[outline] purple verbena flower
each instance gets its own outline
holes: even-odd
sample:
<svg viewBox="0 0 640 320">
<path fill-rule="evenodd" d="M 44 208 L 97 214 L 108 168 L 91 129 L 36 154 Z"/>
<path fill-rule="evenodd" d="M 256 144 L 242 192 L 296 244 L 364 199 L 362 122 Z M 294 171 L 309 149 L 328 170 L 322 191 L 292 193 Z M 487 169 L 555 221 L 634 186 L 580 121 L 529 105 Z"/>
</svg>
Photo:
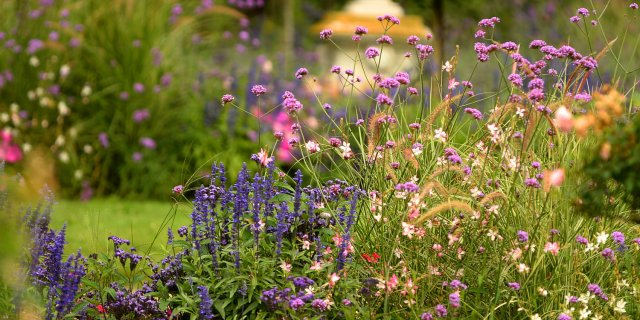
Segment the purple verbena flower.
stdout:
<svg viewBox="0 0 640 320">
<path fill-rule="evenodd" d="M 446 306 L 442 305 L 443 304 L 439 304 L 437 305 L 436 306 L 434 312 L 437 317 L 442 318 L 446 317 L 448 312 L 447 311 Z"/>
<path fill-rule="evenodd" d="M 355 34 L 360 36 L 364 35 L 368 33 L 368 29 L 366 27 L 362 26 L 356 26 L 355 30 Z"/>
<path fill-rule="evenodd" d="M 521 287 L 519 283 L 517 282 L 510 282 L 509 284 L 508 282 L 508 287 L 515 291 L 520 290 Z"/>
<path fill-rule="evenodd" d="M 297 79 L 302 79 L 303 77 L 304 76 L 308 74 L 308 70 L 305 68 L 299 68 L 295 73 L 296 80 Z"/>
<path fill-rule="evenodd" d="M 141 137 L 139 143 L 144 147 L 148 149 L 155 149 L 156 147 L 156 143 L 152 138 L 146 137 Z"/>
<path fill-rule="evenodd" d="M 380 54 L 380 50 L 374 47 L 370 47 L 365 50 L 365 57 L 369 59 L 373 59 L 379 56 Z"/>
<path fill-rule="evenodd" d="M 263 85 L 254 85 L 251 89 L 251 93 L 257 96 L 259 96 L 264 94 L 268 91 L 267 90 Z"/>
<path fill-rule="evenodd" d="M 483 118 L 483 114 L 478 109 L 472 108 L 466 108 L 465 107 L 464 112 L 470 114 L 475 119 L 480 120 Z"/>
<path fill-rule="evenodd" d="M 320 33 L 320 38 L 324 40 L 326 40 L 330 39 L 333 34 L 333 31 L 330 29 L 322 29 Z"/>
<path fill-rule="evenodd" d="M 528 233 L 522 230 L 519 230 L 517 233 L 517 237 L 520 242 L 527 242 L 529 238 L 529 237 Z"/>
<path fill-rule="evenodd" d="M 234 101 L 235 97 L 229 94 L 226 94 L 222 96 L 221 100 L 223 105 L 231 102 Z"/>
</svg>

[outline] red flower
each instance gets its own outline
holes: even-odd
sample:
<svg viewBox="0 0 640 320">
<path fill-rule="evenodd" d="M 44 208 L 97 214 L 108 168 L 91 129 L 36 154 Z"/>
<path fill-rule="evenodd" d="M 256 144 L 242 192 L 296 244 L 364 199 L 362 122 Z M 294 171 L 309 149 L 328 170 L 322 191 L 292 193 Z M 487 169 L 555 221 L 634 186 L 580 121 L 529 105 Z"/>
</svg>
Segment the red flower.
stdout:
<svg viewBox="0 0 640 320">
<path fill-rule="evenodd" d="M 97 305 L 97 307 L 96 308 L 99 313 L 106 313 L 106 312 L 105 308 L 101 305 Z"/>
<path fill-rule="evenodd" d="M 376 252 L 374 252 L 370 255 L 365 253 L 361 255 L 367 262 L 372 263 L 377 263 L 380 257 L 380 255 Z"/>
</svg>

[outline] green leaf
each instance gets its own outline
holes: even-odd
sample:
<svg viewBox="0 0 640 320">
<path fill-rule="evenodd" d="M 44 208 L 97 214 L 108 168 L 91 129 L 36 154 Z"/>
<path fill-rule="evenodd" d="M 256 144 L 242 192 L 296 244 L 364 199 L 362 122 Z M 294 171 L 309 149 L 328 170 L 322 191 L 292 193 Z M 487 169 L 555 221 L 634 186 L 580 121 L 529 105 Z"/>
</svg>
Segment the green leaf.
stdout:
<svg viewBox="0 0 640 320">
<path fill-rule="evenodd" d="M 226 316 L 225 311 L 225 307 L 232 301 L 230 300 L 218 300 L 214 301 L 214 306 L 216 309 L 220 314 L 222 318 L 225 318 Z"/>
<path fill-rule="evenodd" d="M 287 183 L 279 181 L 276 181 L 274 184 L 275 187 L 278 187 L 289 190 L 290 191 L 295 192 L 295 190 L 292 186 Z"/>
<path fill-rule="evenodd" d="M 83 284 L 84 284 L 94 289 L 99 290 L 99 286 L 96 282 L 89 280 L 85 277 L 84 276 L 81 280 Z"/>
<path fill-rule="evenodd" d="M 115 299 L 116 298 L 116 294 L 115 289 L 114 289 L 110 287 L 103 289 L 103 293 L 107 294 L 113 298 Z"/>
<path fill-rule="evenodd" d="M 269 200 L 272 203 L 278 204 L 282 202 L 289 202 L 291 201 L 293 197 L 291 195 L 285 194 L 279 194 L 277 195 L 276 195 Z"/>
</svg>

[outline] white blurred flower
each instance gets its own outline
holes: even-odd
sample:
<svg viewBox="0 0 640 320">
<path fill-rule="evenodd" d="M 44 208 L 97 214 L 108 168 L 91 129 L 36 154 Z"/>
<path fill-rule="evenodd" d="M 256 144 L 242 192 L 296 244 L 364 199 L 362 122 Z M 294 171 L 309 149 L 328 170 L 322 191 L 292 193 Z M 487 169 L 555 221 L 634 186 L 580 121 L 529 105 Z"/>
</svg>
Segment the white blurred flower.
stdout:
<svg viewBox="0 0 640 320">
<path fill-rule="evenodd" d="M 76 180 L 78 180 L 82 179 L 83 175 L 83 173 L 81 169 L 77 169 L 76 171 L 75 169 L 74 176 Z"/>
<path fill-rule="evenodd" d="M 66 151 L 62 151 L 59 155 L 59 160 L 63 163 L 68 163 L 70 159 L 69 155 Z"/>
<path fill-rule="evenodd" d="M 66 141 L 64 137 L 65 136 L 59 135 L 58 135 L 55 141 L 55 145 L 60 146 L 64 145 Z"/>
<path fill-rule="evenodd" d="M 533 320 L 542 320 L 542 318 L 536 313 L 537 314 L 533 314 L 530 319 Z"/>
<path fill-rule="evenodd" d="M 91 145 L 85 144 L 83 147 L 83 151 L 87 154 L 91 154 L 93 151 L 93 147 Z"/>
<path fill-rule="evenodd" d="M 45 107 L 52 107 L 54 104 L 53 100 L 48 97 L 42 97 L 39 102 L 40 106 Z"/>
<path fill-rule="evenodd" d="M 81 93 L 81 95 L 84 97 L 91 95 L 92 91 L 91 87 L 87 85 L 86 85 L 82 88 Z"/>
<path fill-rule="evenodd" d="M 35 56 L 31 56 L 29 60 L 29 64 L 34 67 L 38 67 L 40 64 L 40 63 L 39 59 Z"/>
<path fill-rule="evenodd" d="M 521 118 L 523 118 L 525 115 L 525 109 L 518 107 L 517 107 L 516 111 L 516 115 Z"/>
<path fill-rule="evenodd" d="M 15 112 L 14 113 L 19 111 L 19 105 L 15 103 L 12 103 L 10 106 L 10 107 L 11 112 Z"/>
<path fill-rule="evenodd" d="M 65 64 L 60 67 L 60 76 L 63 78 L 67 77 L 69 75 L 70 71 L 70 69 L 69 65 Z"/>
<path fill-rule="evenodd" d="M 60 114 L 64 116 L 69 114 L 70 112 L 70 110 L 66 103 L 64 101 L 60 101 L 58 104 L 58 110 Z"/>
<path fill-rule="evenodd" d="M 32 149 L 32 148 L 31 144 L 27 143 L 24 143 L 22 146 L 22 150 L 26 153 L 30 152 Z"/>
<path fill-rule="evenodd" d="M 0 121 L 5 122 L 5 123 L 9 121 L 10 119 L 10 118 L 9 114 L 5 113 L 1 113 L 0 116 Z"/>
</svg>

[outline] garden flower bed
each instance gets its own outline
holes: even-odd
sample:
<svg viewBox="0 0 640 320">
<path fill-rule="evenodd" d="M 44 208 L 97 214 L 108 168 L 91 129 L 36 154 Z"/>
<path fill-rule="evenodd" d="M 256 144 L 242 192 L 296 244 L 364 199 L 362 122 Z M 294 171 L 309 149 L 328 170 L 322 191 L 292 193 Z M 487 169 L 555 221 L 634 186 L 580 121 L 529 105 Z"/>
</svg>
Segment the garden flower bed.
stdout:
<svg viewBox="0 0 640 320">
<path fill-rule="evenodd" d="M 370 34 L 364 26 L 354 26 L 353 44 L 358 50 L 351 66 L 334 66 L 317 74 L 300 65 L 289 76 L 300 85 L 287 91 L 259 81 L 251 82 L 247 97 L 220 94 L 220 107 L 249 114 L 257 127 L 273 122 L 273 137 L 258 137 L 254 154 L 232 173 L 220 162 L 172 188 L 174 202 L 192 205 L 189 225 L 173 225 L 169 214 L 160 232 L 168 234 L 161 257 L 136 249 L 136 243 L 117 234 L 110 236 L 108 252 L 76 252 L 64 255 L 66 228 L 55 230 L 49 225 L 55 212 L 53 194 L 45 187 L 41 204 L 28 207 L 18 199 L 25 180 L 5 173 L 0 181 L 0 209 L 24 241 L 13 264 L 16 276 L 1 289 L 7 313 L 55 319 L 434 319 L 441 318 L 488 319 L 632 319 L 640 317 L 640 233 L 638 227 L 640 204 L 640 154 L 635 72 L 612 48 L 616 41 L 607 37 L 592 39 L 587 28 L 601 28 L 598 12 L 580 7 L 568 21 L 584 31 L 590 50 L 582 52 L 569 44 L 535 39 L 526 45 L 502 40 L 495 29 L 500 17 L 481 19 L 469 35 L 475 39 L 473 69 L 460 71 L 459 53 L 437 66 L 437 72 L 427 72 L 435 51 L 429 34 L 393 40 L 387 33 L 402 20 L 388 14 L 377 18 L 385 34 Z M 379 70 L 386 47 L 404 48 L 407 52 L 393 74 L 356 74 L 361 63 Z M 496 88 L 473 82 L 476 70 L 489 67 L 500 70 Z M 607 59 L 616 61 L 625 74 L 606 82 L 601 79 L 599 65 Z M 338 101 L 323 95 L 321 78 L 336 83 L 342 95 Z M 301 170 L 280 170 L 278 153 L 286 152 Z M 320 40 L 332 43 L 333 30 L 327 29 L 319 33 Z M 636 20 L 638 5 L 632 2 L 626 10 Z M 153 140 L 139 140 L 148 149 L 156 148 Z M 375 39 L 376 45 L 362 45 L 364 37 Z M 135 113 L 139 119 L 149 116 L 140 110 Z M 4 143 L 14 149 L 10 135 Z"/>
</svg>

